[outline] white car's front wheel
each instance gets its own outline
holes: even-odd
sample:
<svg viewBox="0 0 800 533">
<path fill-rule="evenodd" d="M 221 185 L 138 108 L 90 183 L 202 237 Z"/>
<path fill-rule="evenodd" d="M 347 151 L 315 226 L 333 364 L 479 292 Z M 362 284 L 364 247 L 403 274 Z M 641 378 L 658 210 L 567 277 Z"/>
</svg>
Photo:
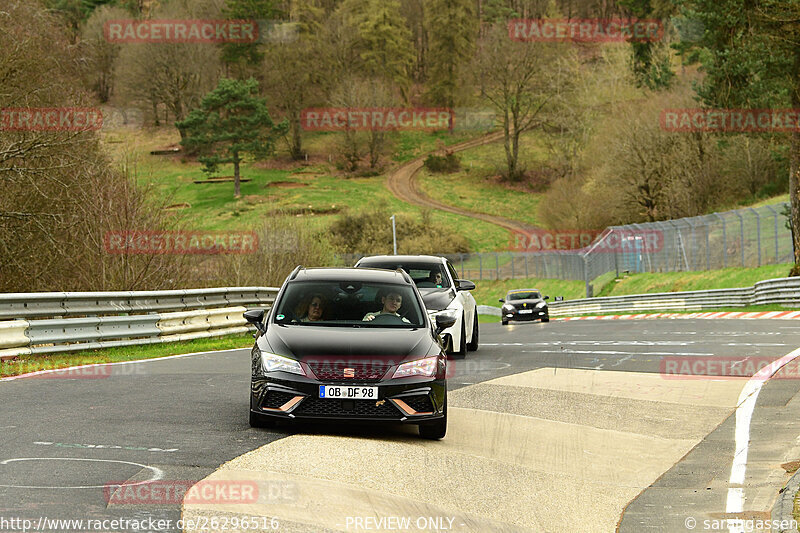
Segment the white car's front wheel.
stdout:
<svg viewBox="0 0 800 533">
<path fill-rule="evenodd" d="M 454 343 L 453 350 L 452 354 L 454 358 L 462 358 L 466 356 L 467 349 L 467 345 L 465 327 L 465 318 L 462 314 L 461 323 L 460 334 L 460 338 L 458 346 L 458 350 L 457 351 Z"/>
</svg>

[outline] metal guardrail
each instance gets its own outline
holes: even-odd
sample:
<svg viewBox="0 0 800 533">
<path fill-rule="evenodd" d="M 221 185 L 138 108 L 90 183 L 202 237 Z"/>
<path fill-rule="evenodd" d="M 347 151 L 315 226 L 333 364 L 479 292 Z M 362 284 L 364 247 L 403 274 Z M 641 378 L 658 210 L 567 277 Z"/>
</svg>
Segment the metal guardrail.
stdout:
<svg viewBox="0 0 800 533">
<path fill-rule="evenodd" d="M 0 359 L 8 359 L 22 355 L 55 353 L 120 346 L 141 345 L 188 340 L 207 337 L 243 333 L 251 330 L 242 315 L 247 306 L 270 308 L 279 289 L 272 287 L 235 287 L 162 291 L 15 293 L 0 294 Z"/>
<path fill-rule="evenodd" d="M 800 306 L 800 277 L 767 280 L 758 282 L 753 287 L 665 293 L 644 294 L 623 296 L 580 299 L 549 303 L 550 316 L 563 316 L 573 314 L 604 313 L 609 312 L 639 312 L 653 310 L 686 310 L 693 311 L 702 309 L 774 304 L 786 306 Z"/>
</svg>

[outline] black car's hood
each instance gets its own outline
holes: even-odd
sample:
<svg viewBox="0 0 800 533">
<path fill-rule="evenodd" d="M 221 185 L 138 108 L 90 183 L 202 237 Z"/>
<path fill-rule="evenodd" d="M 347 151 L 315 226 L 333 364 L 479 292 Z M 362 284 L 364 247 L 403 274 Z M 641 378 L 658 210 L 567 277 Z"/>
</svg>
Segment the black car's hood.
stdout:
<svg viewBox="0 0 800 533">
<path fill-rule="evenodd" d="M 419 291 L 423 299 L 426 309 L 438 311 L 441 310 L 446 309 L 455 297 L 455 290 L 448 288 L 418 288 Z"/>
<path fill-rule="evenodd" d="M 429 355 L 434 342 L 428 329 L 418 328 L 411 330 L 404 328 L 364 328 L 309 326 L 291 326 L 271 325 L 266 333 L 265 338 L 271 352 L 300 359 L 311 356 L 352 356 L 356 357 L 391 356 L 398 360 L 411 360 Z"/>
</svg>

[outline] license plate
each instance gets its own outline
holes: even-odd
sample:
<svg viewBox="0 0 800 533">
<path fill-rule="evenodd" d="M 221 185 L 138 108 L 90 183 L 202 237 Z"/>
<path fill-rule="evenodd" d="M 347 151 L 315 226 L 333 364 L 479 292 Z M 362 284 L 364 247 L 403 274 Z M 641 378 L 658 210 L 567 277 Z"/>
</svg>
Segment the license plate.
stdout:
<svg viewBox="0 0 800 533">
<path fill-rule="evenodd" d="M 530 309 L 524 309 L 519 311 L 520 314 L 530 314 L 534 311 Z"/>
<path fill-rule="evenodd" d="M 345 399 L 378 399 L 378 387 L 341 386 L 320 385 L 319 388 L 319 397 L 322 398 Z"/>
</svg>

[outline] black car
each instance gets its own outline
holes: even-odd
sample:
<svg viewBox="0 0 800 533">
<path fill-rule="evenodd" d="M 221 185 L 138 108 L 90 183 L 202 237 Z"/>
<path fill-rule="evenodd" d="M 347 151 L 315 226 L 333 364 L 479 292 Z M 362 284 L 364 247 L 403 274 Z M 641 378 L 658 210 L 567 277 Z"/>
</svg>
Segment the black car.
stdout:
<svg viewBox="0 0 800 533">
<path fill-rule="evenodd" d="M 509 321 L 521 321 L 540 320 L 543 322 L 549 322 L 549 312 L 546 301 L 550 296 L 542 297 L 540 292 L 536 289 L 521 289 L 509 291 L 504 299 L 498 301 L 504 304 L 501 309 L 501 321 L 503 325 L 507 325 Z"/>
<path fill-rule="evenodd" d="M 436 439 L 444 438 L 447 425 L 446 357 L 438 334 L 453 323 L 453 316 L 441 315 L 434 324 L 426 313 L 422 298 L 407 272 L 357 268 L 325 268 L 305 269 L 298 266 L 287 278 L 270 310 L 248 310 L 243 316 L 259 329 L 252 355 L 250 423 L 253 427 L 267 427 L 278 420 L 313 419 L 397 422 L 418 424 L 421 437 Z"/>
</svg>

